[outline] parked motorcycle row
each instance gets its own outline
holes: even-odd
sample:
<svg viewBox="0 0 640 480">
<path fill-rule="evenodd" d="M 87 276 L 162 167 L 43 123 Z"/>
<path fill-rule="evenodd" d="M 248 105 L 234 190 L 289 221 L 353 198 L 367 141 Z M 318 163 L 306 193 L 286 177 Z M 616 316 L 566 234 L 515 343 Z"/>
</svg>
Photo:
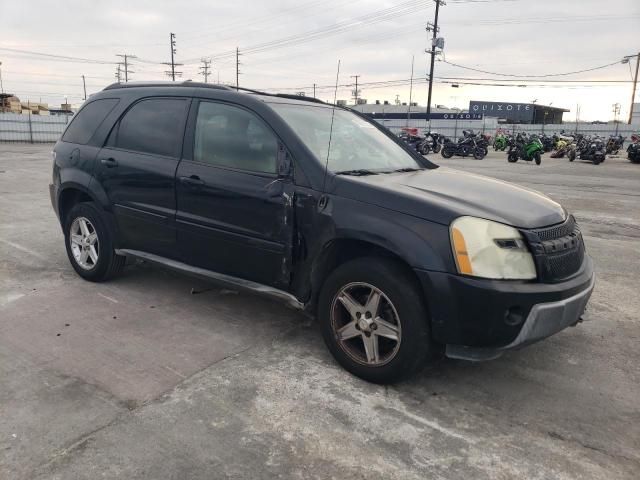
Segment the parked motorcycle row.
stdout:
<svg viewBox="0 0 640 480">
<path fill-rule="evenodd" d="M 512 134 L 499 131 L 492 139 L 489 135 L 476 134 L 472 131 L 463 131 L 463 136 L 455 141 L 433 131 L 420 135 L 417 128 L 404 128 L 399 137 L 421 154 L 439 153 L 446 159 L 454 156 L 471 157 L 480 160 L 487 156 L 489 144 L 491 140 L 494 151 L 506 151 L 508 163 L 514 163 L 519 160 L 533 162 L 537 165 L 541 164 L 544 153 L 550 153 L 550 158 L 567 158 L 571 163 L 577 159 L 591 162 L 596 165 L 605 161 L 607 155 L 616 155 L 623 150 L 626 138 L 619 135 L 612 135 L 605 139 L 597 135 L 569 134 L 537 135 L 523 132 Z M 633 163 L 640 163 L 640 134 L 631 136 L 631 141 L 626 150 L 628 159 Z"/>
</svg>

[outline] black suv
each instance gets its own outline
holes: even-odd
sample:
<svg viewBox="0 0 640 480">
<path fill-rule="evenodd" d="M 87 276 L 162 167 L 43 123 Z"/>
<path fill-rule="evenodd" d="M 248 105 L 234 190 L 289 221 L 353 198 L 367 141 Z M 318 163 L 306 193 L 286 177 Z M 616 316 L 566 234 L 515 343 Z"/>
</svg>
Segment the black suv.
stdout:
<svg viewBox="0 0 640 480">
<path fill-rule="evenodd" d="M 575 219 L 558 204 L 539 193 L 492 179 L 438 167 L 407 147 L 389 131 L 356 112 L 310 99 L 187 82 L 183 83 L 116 84 L 89 98 L 55 146 L 51 200 L 63 229 L 69 260 L 78 274 L 87 280 L 103 281 L 120 272 L 127 257 L 135 257 L 264 294 L 275 295 L 318 316 L 326 344 L 339 363 L 354 374 L 374 382 L 391 382 L 417 371 L 429 357 L 444 352 L 448 357 L 482 360 L 547 337 L 579 321 L 594 286 L 593 268 Z"/>
</svg>

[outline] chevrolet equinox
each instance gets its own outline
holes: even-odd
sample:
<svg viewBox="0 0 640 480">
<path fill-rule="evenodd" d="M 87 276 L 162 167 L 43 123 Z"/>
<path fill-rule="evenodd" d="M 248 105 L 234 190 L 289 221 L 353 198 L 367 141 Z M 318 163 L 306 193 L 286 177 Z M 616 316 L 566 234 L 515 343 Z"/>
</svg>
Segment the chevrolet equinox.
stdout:
<svg viewBox="0 0 640 480">
<path fill-rule="evenodd" d="M 439 167 L 402 144 L 390 131 L 354 111 L 307 98 L 234 89 L 223 86 L 188 82 L 113 84 L 92 97 L 80 109 L 53 150 L 51 200 L 63 230 L 68 257 L 77 274 L 90 281 L 104 281 L 119 273 L 130 256 L 262 294 L 274 296 L 317 316 L 327 348 L 344 368 L 363 379 L 381 383 L 397 381 L 417 371 L 429 358 L 442 353 L 451 358 L 485 360 L 542 339 L 579 322 L 594 286 L 594 271 L 576 220 L 559 204 L 537 192 L 490 178 Z"/>
</svg>

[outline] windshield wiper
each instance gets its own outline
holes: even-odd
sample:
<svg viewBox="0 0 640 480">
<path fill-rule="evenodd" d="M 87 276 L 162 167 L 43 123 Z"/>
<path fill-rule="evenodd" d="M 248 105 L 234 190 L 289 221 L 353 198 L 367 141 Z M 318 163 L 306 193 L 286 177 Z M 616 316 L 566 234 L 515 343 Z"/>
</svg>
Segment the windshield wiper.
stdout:
<svg viewBox="0 0 640 480">
<path fill-rule="evenodd" d="M 334 173 L 337 175 L 348 175 L 359 176 L 372 175 L 376 175 L 380 172 L 371 171 L 373 170 L 361 169 L 355 169 L 353 170 L 348 170 L 338 171 Z"/>
<path fill-rule="evenodd" d="M 426 168 L 412 167 L 407 167 L 403 168 L 397 169 L 384 173 L 404 172 L 412 172 L 424 170 Z"/>
</svg>

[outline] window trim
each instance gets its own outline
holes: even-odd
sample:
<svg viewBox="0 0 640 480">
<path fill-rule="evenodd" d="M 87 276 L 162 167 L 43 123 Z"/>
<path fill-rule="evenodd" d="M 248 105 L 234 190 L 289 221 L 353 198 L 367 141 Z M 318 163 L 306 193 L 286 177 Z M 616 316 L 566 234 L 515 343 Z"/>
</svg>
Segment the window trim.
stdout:
<svg viewBox="0 0 640 480">
<path fill-rule="evenodd" d="M 163 96 L 150 95 L 138 98 L 127 107 L 120 115 L 113 125 L 106 137 L 101 148 L 108 148 L 112 150 L 154 157 L 158 157 L 175 160 L 179 162 L 182 158 L 184 154 L 185 137 L 187 124 L 190 117 L 190 112 L 193 101 L 192 97 L 180 96 Z M 170 156 L 157 153 L 153 153 L 117 147 L 117 139 L 121 122 L 124 118 L 135 105 L 147 100 L 156 100 L 154 99 L 175 100 L 181 100 L 185 101 L 186 106 L 181 126 L 179 126 L 180 136 L 178 140 L 180 144 L 180 150 L 177 156 Z M 115 138 L 112 146 L 108 143 L 115 130 Z"/>
<path fill-rule="evenodd" d="M 210 103 L 223 105 L 237 108 L 245 111 L 257 117 L 274 136 L 279 144 L 283 146 L 286 152 L 290 155 L 290 151 L 277 133 L 265 119 L 255 111 L 240 104 L 224 100 L 201 97 L 194 97 L 188 121 L 188 139 L 185 133 L 185 145 L 186 147 L 183 151 L 183 157 L 181 161 L 189 162 L 193 164 L 245 174 L 267 178 L 271 178 L 275 179 L 279 178 L 277 171 L 278 167 L 276 154 L 276 171 L 273 173 L 242 169 L 237 167 L 233 167 L 226 165 L 221 165 L 205 162 L 201 162 L 194 160 L 195 143 L 195 135 L 199 108 L 201 103 Z M 295 159 L 294 161 L 294 173 L 295 171 Z"/>
</svg>

